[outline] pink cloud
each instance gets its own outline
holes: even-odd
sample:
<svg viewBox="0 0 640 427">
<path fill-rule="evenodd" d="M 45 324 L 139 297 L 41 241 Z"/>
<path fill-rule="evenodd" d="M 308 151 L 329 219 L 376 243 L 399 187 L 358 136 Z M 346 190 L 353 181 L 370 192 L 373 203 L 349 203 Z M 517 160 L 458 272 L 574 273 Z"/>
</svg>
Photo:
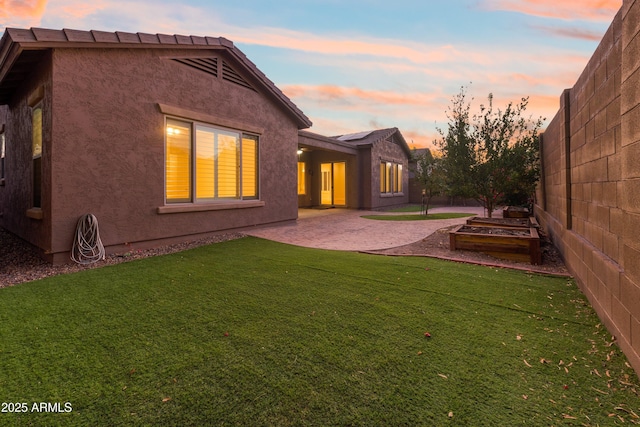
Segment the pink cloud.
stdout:
<svg viewBox="0 0 640 427">
<path fill-rule="evenodd" d="M 293 98 L 306 98 L 319 103 L 329 102 L 342 103 L 349 105 L 353 103 L 360 104 L 360 103 L 379 104 L 389 106 L 410 106 L 427 105 L 431 104 L 436 96 L 432 94 L 418 93 L 401 93 L 390 91 L 365 90 L 355 87 L 347 87 L 332 85 L 321 85 L 317 86 L 305 85 L 288 85 L 281 87 L 284 93 Z"/>
<path fill-rule="evenodd" d="M 0 21 L 3 26 L 9 26 L 24 22 L 39 22 L 45 11 L 47 4 L 47 0 L 5 0 L 0 3 Z"/>
<path fill-rule="evenodd" d="M 573 20 L 602 21 L 606 22 L 610 21 L 622 5 L 622 0 L 565 0 L 561 1 L 555 0 L 483 0 L 483 7 L 492 10 L 499 10 L 515 12 L 541 17 L 568 20 Z"/>
<path fill-rule="evenodd" d="M 602 39 L 604 33 L 577 28 L 557 28 L 546 26 L 533 26 L 533 28 L 544 33 L 562 37 L 572 38 L 591 41 L 598 42 Z"/>
</svg>

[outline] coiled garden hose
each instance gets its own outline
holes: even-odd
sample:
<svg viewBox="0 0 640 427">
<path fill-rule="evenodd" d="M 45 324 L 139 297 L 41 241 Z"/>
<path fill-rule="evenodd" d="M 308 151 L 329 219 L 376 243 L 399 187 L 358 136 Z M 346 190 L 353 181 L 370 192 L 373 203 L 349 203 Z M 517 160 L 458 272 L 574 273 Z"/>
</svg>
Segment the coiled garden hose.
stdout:
<svg viewBox="0 0 640 427">
<path fill-rule="evenodd" d="M 79 219 L 76 229 L 76 233 L 71 252 L 71 259 L 77 263 L 83 265 L 91 264 L 105 259 L 105 250 L 99 234 L 98 223 L 97 218 L 92 214 L 86 214 Z"/>
</svg>

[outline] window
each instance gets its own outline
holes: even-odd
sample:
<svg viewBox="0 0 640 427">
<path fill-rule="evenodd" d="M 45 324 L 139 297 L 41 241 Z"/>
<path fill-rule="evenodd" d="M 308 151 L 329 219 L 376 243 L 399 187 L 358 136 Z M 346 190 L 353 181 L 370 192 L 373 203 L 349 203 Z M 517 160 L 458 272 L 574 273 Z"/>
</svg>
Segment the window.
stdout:
<svg viewBox="0 0 640 427">
<path fill-rule="evenodd" d="M 258 136 L 238 132 L 214 127 L 206 124 L 167 119 L 166 132 L 166 203 L 182 203 L 226 200 L 257 199 L 258 195 Z"/>
<path fill-rule="evenodd" d="M 303 162 L 298 162 L 298 195 L 305 195 L 306 193 L 306 182 L 305 167 L 305 163 Z"/>
<path fill-rule="evenodd" d="M 42 175 L 42 129 L 43 125 L 42 120 L 42 109 L 41 105 L 37 105 L 32 110 L 32 153 L 33 175 L 33 207 L 37 208 L 41 207 Z"/>
<path fill-rule="evenodd" d="M 5 178 L 5 140 L 4 127 L 0 132 L 0 182 L 3 182 Z"/>
<path fill-rule="evenodd" d="M 400 193 L 403 191 L 402 186 L 402 172 L 403 168 L 401 164 L 394 164 L 394 181 L 393 192 L 396 193 Z"/>
<path fill-rule="evenodd" d="M 380 190 L 381 194 L 391 194 L 402 193 L 403 189 L 403 168 L 402 164 L 387 162 L 380 162 Z"/>
</svg>

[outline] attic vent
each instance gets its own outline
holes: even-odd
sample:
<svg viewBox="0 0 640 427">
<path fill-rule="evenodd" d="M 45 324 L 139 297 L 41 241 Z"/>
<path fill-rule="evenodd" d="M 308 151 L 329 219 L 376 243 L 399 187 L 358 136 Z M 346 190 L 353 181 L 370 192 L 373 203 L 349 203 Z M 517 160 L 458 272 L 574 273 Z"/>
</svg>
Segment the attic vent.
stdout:
<svg viewBox="0 0 640 427">
<path fill-rule="evenodd" d="M 224 61 L 222 63 L 222 76 L 223 80 L 242 86 L 251 90 L 255 91 L 255 89 L 239 74 Z"/>
<path fill-rule="evenodd" d="M 178 62 L 205 72 L 216 77 L 218 76 L 218 58 L 180 58 L 178 59 L 174 59 L 174 61 Z"/>
</svg>

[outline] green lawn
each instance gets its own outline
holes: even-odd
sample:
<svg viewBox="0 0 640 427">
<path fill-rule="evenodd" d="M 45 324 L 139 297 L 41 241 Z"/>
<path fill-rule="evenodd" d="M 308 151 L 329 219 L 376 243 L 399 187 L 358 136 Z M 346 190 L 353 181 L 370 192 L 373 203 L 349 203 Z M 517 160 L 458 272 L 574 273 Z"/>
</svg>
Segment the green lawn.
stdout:
<svg viewBox="0 0 640 427">
<path fill-rule="evenodd" d="M 0 425 L 57 425 L 162 426 L 247 425 L 488 426 L 612 425 L 638 423 L 640 381 L 572 281 L 422 258 L 389 257 L 299 248 L 253 238 L 244 238 L 166 256 L 141 260 L 0 289 L 0 402 L 26 402 L 29 412 L 20 414 L 0 413 Z M 73 411 L 65 413 L 30 412 L 37 402 L 69 402 Z"/>
<path fill-rule="evenodd" d="M 398 221 L 408 221 L 431 220 L 435 220 L 470 217 L 475 215 L 471 213 L 437 213 L 435 214 L 431 214 L 425 215 L 415 214 L 393 215 L 365 215 L 361 216 L 362 218 L 375 220 Z"/>
</svg>

